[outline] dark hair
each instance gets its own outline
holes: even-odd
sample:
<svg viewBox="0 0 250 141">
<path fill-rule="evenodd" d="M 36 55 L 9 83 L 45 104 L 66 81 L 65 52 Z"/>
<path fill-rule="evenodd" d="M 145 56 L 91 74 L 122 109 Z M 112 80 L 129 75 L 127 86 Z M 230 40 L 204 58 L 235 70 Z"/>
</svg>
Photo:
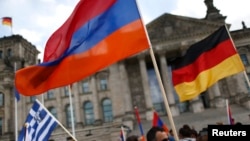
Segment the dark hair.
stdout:
<svg viewBox="0 0 250 141">
<path fill-rule="evenodd" d="M 208 135 L 208 128 L 204 128 L 199 132 L 199 136 Z"/>
<path fill-rule="evenodd" d="M 127 137 L 126 141 L 138 141 L 138 136 L 134 135 L 130 135 L 132 136 Z"/>
<path fill-rule="evenodd" d="M 159 132 L 157 131 L 164 132 L 164 129 L 160 127 L 152 127 L 147 133 L 147 141 L 155 141 L 156 137 L 156 133 Z"/>
<path fill-rule="evenodd" d="M 240 122 L 236 122 L 235 125 L 244 125 Z"/>
<path fill-rule="evenodd" d="M 191 137 L 192 133 L 191 129 L 184 126 L 185 127 L 180 128 L 179 130 L 179 134 L 183 137 Z"/>
</svg>

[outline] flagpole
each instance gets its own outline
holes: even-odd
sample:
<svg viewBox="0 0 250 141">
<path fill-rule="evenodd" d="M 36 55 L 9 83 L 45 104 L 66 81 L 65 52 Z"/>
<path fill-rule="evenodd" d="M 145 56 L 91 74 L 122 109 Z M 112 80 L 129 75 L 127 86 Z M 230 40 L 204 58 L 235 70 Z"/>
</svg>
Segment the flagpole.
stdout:
<svg viewBox="0 0 250 141">
<path fill-rule="evenodd" d="M 226 29 L 230 39 L 233 45 L 233 46 L 237 52 L 238 52 L 233 40 L 229 31 L 226 25 L 224 25 Z M 244 72 L 244 76 L 247 82 L 249 88 L 250 88 L 250 84 L 249 79 L 247 75 L 246 70 Z"/>
<path fill-rule="evenodd" d="M 173 119 L 171 111 L 169 106 L 168 99 L 167 99 L 164 87 L 162 81 L 159 71 L 156 61 L 153 50 L 150 39 L 149 38 L 147 30 L 144 23 L 143 18 L 141 15 L 140 7 L 138 6 L 137 1 L 138 0 L 135 0 L 136 4 L 138 8 L 138 10 L 142 20 L 145 32 L 150 46 L 149 45 L 149 50 L 151 58 L 153 62 L 153 64 L 156 74 L 157 78 L 160 88 L 164 102 L 167 112 L 168 118 L 170 122 L 174 135 L 176 141 L 179 141 L 179 139 L 176 129 Z"/>
<path fill-rule="evenodd" d="M 145 139 L 143 129 L 141 123 L 139 114 L 138 109 L 137 107 L 134 107 L 135 111 L 135 113 L 139 127 L 141 134 L 142 139 L 140 140 L 145 141 L 147 140 Z"/>
<path fill-rule="evenodd" d="M 73 110 L 72 97 L 71 88 L 69 84 L 68 87 L 69 97 L 70 103 L 70 107 L 71 115 L 71 119 L 72 133 L 75 138 L 75 128 L 74 119 Z"/>
<path fill-rule="evenodd" d="M 125 137 L 123 125 L 122 124 L 121 128 L 123 140 L 126 141 L 126 138 Z"/>
<path fill-rule="evenodd" d="M 15 104 L 15 140 L 17 141 L 18 139 L 18 125 L 17 112 L 17 98 L 15 96 L 15 88 L 14 86 L 14 90 Z M 14 74 L 16 71 L 16 61 L 14 64 Z"/>
<path fill-rule="evenodd" d="M 227 116 L 228 124 L 231 125 L 230 118 L 228 117 L 230 117 L 229 113 L 230 115 L 229 110 L 228 99 L 226 99 L 226 106 Z"/>
<path fill-rule="evenodd" d="M 42 93 L 42 104 L 44 104 L 44 93 Z"/>
<path fill-rule="evenodd" d="M 72 135 L 60 122 L 53 116 L 41 102 L 37 99 L 36 100 L 42 107 L 43 105 L 43 108 L 46 112 L 50 114 L 51 116 L 58 124 L 59 126 L 60 124 L 61 128 L 63 128 L 65 132 L 69 134 L 74 140 L 74 141 L 78 141 L 77 140 L 75 137 L 75 136 Z"/>
<path fill-rule="evenodd" d="M 158 82 L 160 86 L 161 91 L 164 102 L 167 112 L 170 123 L 175 137 L 176 141 L 179 141 L 178 135 L 176 129 L 173 119 L 171 111 L 169 105 L 166 95 L 165 90 L 163 86 L 163 85 L 159 71 L 157 65 L 155 57 L 153 51 L 152 47 L 148 48 L 150 49 L 150 53 L 153 63 L 156 74 L 158 81 Z"/>
</svg>

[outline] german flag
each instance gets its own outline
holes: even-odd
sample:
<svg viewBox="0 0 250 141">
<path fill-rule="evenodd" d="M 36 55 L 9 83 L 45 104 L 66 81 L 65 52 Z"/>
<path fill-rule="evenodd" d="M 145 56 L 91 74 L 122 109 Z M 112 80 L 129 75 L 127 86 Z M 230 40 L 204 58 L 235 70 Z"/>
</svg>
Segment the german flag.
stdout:
<svg viewBox="0 0 250 141">
<path fill-rule="evenodd" d="M 172 79 L 174 87 L 178 95 L 181 102 L 192 99 L 196 97 L 201 93 L 221 79 L 237 73 L 241 72 L 245 70 L 244 66 L 237 52 L 231 39 L 225 26 L 222 26 L 216 31 L 204 39 L 190 46 L 185 55 L 174 60 L 170 62 L 172 69 Z"/>
<path fill-rule="evenodd" d="M 12 18 L 10 17 L 3 17 L 2 20 L 2 25 L 5 25 L 12 26 Z"/>
</svg>

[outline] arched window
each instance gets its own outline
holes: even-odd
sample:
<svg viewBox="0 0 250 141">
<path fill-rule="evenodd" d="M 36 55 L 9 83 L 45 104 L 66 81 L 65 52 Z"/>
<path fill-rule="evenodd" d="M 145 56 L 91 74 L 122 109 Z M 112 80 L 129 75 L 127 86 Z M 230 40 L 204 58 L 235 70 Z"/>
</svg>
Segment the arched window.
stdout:
<svg viewBox="0 0 250 141">
<path fill-rule="evenodd" d="M 69 103 L 66 107 L 65 111 L 66 113 L 66 123 L 67 127 L 71 127 L 72 126 L 71 117 L 71 109 Z M 73 108 L 73 120 L 75 124 L 75 115 L 74 112 L 75 114 L 74 110 Z"/>
<path fill-rule="evenodd" d="M 0 107 L 3 106 L 4 106 L 4 95 L 1 91 L 0 93 Z"/>
<path fill-rule="evenodd" d="M 92 102 L 88 101 L 84 103 L 83 106 L 84 110 L 85 122 L 86 125 L 90 125 L 94 123 L 94 115 L 93 106 Z"/>
<path fill-rule="evenodd" d="M 113 120 L 112 105 L 112 103 L 110 99 L 107 98 L 102 101 L 102 106 L 103 118 L 104 122 L 112 122 Z"/>
<path fill-rule="evenodd" d="M 49 107 L 48 109 L 51 114 L 56 118 L 57 118 L 57 111 L 55 107 Z"/>
</svg>

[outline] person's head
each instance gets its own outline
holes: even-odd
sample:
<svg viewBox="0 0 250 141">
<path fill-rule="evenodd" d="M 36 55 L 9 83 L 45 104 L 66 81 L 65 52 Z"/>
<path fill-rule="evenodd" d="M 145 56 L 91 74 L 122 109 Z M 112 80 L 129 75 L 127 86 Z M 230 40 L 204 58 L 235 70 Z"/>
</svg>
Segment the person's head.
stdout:
<svg viewBox="0 0 250 141">
<path fill-rule="evenodd" d="M 207 128 L 203 128 L 199 133 L 199 141 L 208 141 L 208 130 L 207 132 L 208 129 Z"/>
<path fill-rule="evenodd" d="M 174 136 L 172 128 L 171 130 L 170 128 L 169 133 L 171 136 Z"/>
<path fill-rule="evenodd" d="M 233 125 L 244 125 L 240 122 L 237 122 Z"/>
<path fill-rule="evenodd" d="M 179 129 L 179 136 L 181 139 L 184 138 L 190 138 L 192 134 L 191 129 L 190 128 L 186 128 L 185 126 Z"/>
<path fill-rule="evenodd" d="M 127 137 L 126 141 L 139 141 L 139 137 L 135 135 L 130 135 L 132 136 Z"/>
<path fill-rule="evenodd" d="M 163 128 L 157 127 L 152 127 L 147 133 L 147 141 L 168 141 L 168 136 L 166 132 L 165 132 Z"/>
</svg>

